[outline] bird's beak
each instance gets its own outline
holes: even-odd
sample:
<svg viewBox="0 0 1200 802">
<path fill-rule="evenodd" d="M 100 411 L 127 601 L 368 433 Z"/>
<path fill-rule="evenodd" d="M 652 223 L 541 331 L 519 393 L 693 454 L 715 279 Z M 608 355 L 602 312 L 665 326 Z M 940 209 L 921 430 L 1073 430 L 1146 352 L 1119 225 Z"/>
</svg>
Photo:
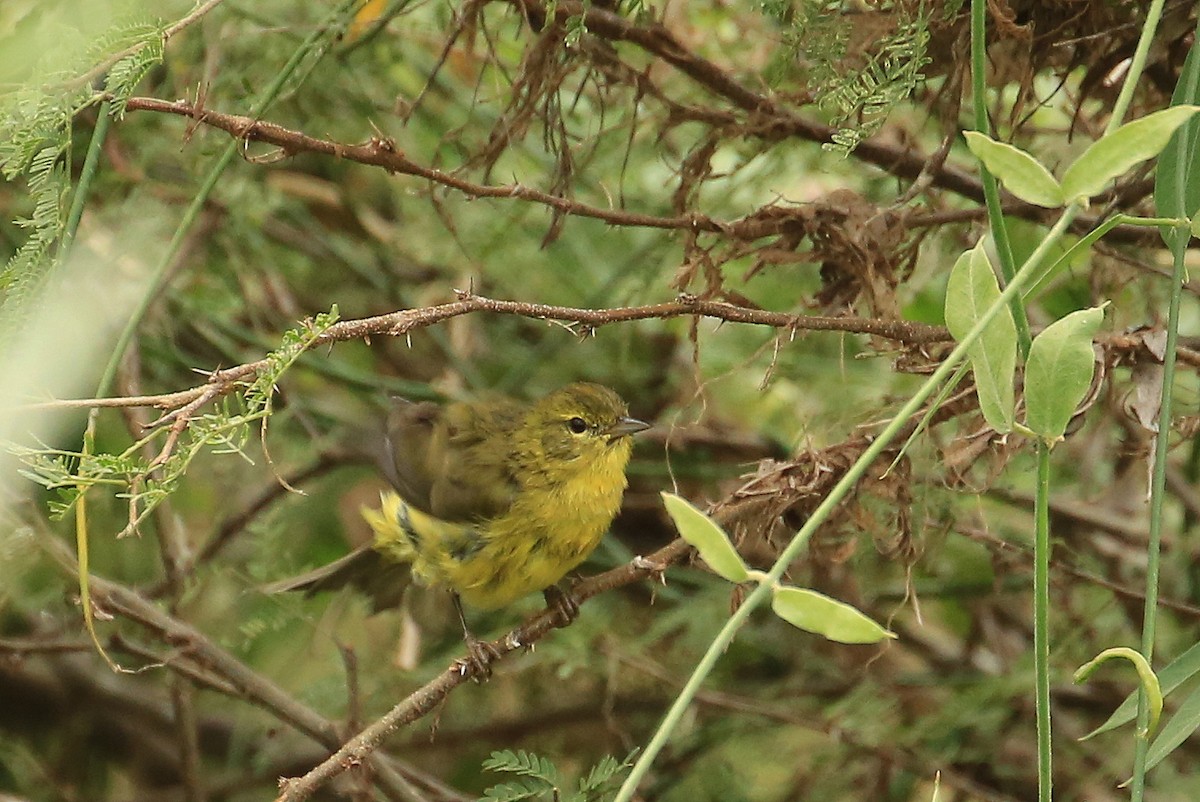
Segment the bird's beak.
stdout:
<svg viewBox="0 0 1200 802">
<path fill-rule="evenodd" d="M 625 416 L 627 417 L 621 417 L 611 426 L 605 429 L 603 433 L 611 438 L 617 438 L 634 434 L 650 428 L 650 424 L 637 419 Z"/>
</svg>

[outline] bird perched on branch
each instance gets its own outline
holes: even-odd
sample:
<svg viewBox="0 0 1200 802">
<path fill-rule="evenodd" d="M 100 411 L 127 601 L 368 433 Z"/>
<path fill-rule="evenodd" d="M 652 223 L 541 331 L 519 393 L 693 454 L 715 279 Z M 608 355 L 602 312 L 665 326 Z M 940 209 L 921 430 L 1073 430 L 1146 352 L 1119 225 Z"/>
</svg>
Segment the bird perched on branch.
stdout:
<svg viewBox="0 0 1200 802">
<path fill-rule="evenodd" d="M 300 590 L 310 593 L 351 584 L 371 595 L 375 611 L 398 605 L 410 581 L 451 590 L 477 677 L 486 674 L 494 653 L 469 632 L 460 601 L 485 610 L 500 608 L 539 590 L 566 621 L 575 617 L 578 605 L 555 585 L 594 550 L 620 508 L 632 446 L 629 436 L 649 426 L 628 416 L 626 404 L 615 392 L 598 384 L 574 382 L 528 405 L 505 397 L 441 405 L 400 401 L 390 414 L 387 427 L 388 475 L 396 490 L 381 493 L 381 506 L 363 513 L 375 535 L 372 541 L 331 564 L 265 588 L 269 592 Z"/>
</svg>

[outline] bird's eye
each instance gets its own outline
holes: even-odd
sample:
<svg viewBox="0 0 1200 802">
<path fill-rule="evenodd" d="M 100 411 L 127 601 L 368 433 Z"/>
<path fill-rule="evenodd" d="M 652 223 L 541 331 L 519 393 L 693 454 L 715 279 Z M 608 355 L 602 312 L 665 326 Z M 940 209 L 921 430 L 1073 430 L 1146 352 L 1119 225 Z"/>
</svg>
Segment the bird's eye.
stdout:
<svg viewBox="0 0 1200 802">
<path fill-rule="evenodd" d="M 585 420 L 579 417 L 571 417 L 566 423 L 569 430 L 575 434 L 581 434 L 588 430 L 588 426 Z"/>
</svg>

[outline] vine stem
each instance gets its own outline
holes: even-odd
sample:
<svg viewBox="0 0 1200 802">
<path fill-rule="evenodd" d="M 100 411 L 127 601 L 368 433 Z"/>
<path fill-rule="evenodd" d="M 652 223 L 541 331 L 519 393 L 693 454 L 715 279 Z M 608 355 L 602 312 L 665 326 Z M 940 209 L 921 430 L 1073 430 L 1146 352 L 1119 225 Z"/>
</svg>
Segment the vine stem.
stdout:
<svg viewBox="0 0 1200 802">
<path fill-rule="evenodd" d="M 986 0 L 972 0 L 971 11 L 971 56 L 972 98 L 975 130 L 986 135 L 990 135 L 986 103 Z M 1015 272 L 1015 264 L 996 179 L 981 162 L 979 170 L 991 232 L 998 256 L 1001 275 L 1005 283 L 1010 282 Z M 1022 355 L 1027 356 L 1031 343 L 1031 335 L 1025 308 L 1020 298 L 1014 298 L 1010 306 L 1017 332 Z"/>
<path fill-rule="evenodd" d="M 1040 440 L 1037 445 L 1037 476 L 1035 506 L 1034 577 L 1034 649 L 1038 768 L 1038 802 L 1049 802 L 1052 798 L 1052 725 L 1050 703 L 1049 628 L 1049 571 L 1051 550 L 1049 521 L 1050 447 Z"/>
<path fill-rule="evenodd" d="M 1152 665 L 1158 600 L 1163 508 L 1165 499 L 1168 455 L 1172 416 L 1174 379 L 1182 290 L 1185 278 L 1186 239 L 1174 245 L 1174 268 L 1168 314 L 1166 346 L 1163 361 L 1162 396 L 1155 439 L 1154 462 L 1152 475 L 1145 597 L 1141 651 L 1147 662 Z M 1148 700 L 1144 685 L 1139 683 L 1134 765 L 1131 787 L 1131 802 L 1141 802 L 1144 796 L 1146 766 L 1149 743 L 1148 725 L 1150 714 Z"/>
</svg>

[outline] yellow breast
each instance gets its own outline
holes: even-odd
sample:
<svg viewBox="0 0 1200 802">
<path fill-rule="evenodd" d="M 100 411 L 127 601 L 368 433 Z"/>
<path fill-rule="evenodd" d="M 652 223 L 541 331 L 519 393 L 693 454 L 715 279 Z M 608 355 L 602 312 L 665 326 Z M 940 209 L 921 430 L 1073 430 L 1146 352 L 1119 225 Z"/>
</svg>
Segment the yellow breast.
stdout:
<svg viewBox="0 0 1200 802">
<path fill-rule="evenodd" d="M 383 494 L 379 511 L 363 511 L 376 534 L 375 548 L 396 561 L 412 562 L 414 577 L 422 584 L 453 589 L 471 606 L 489 610 L 503 607 L 524 596 L 555 584 L 585 559 L 597 545 L 618 511 L 625 484 L 624 466 L 628 456 L 615 448 L 611 458 L 598 459 L 588 470 L 547 485 L 518 493 L 510 510 L 490 520 L 471 524 L 446 522 L 421 511 L 391 492 Z"/>
</svg>

